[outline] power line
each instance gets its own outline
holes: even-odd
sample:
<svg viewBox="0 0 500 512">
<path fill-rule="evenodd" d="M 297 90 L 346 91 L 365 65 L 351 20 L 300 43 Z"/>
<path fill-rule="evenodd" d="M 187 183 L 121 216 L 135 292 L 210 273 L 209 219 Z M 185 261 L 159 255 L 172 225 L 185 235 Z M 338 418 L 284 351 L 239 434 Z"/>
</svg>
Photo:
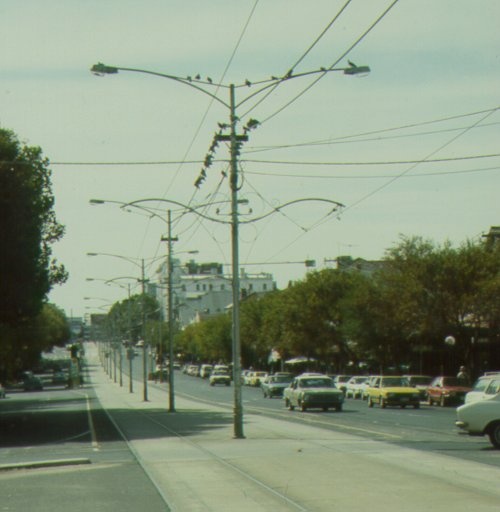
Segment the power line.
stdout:
<svg viewBox="0 0 500 512">
<path fill-rule="evenodd" d="M 316 179 L 333 179 L 349 179 L 353 180 L 362 179 L 387 179 L 394 176 L 389 175 L 365 175 L 361 176 L 345 175 L 340 176 L 336 175 L 322 175 L 277 173 L 257 171 L 246 171 L 247 174 L 262 176 L 285 178 Z M 412 178 L 436 176 L 451 175 L 486 172 L 491 171 L 500 170 L 500 166 L 493 166 L 495 167 L 490 167 L 462 170 L 431 172 L 416 173 L 404 176 L 404 178 Z"/>
<path fill-rule="evenodd" d="M 421 164 L 424 163 L 437 163 L 455 161 L 460 161 L 478 159 L 499 157 L 500 153 L 494 154 L 468 155 L 457 157 L 451 157 L 435 159 L 425 158 L 416 160 L 374 161 L 353 161 L 349 162 L 319 161 L 304 161 L 280 160 L 242 159 L 242 162 L 249 163 L 254 163 L 278 165 L 298 165 L 321 166 L 364 166 L 387 165 Z M 464 131 L 463 131 L 456 137 L 463 135 Z M 440 149 L 444 147 L 443 145 Z"/>
<path fill-rule="evenodd" d="M 311 51 L 323 37 L 338 19 L 347 7 L 351 2 L 353 0 L 348 0 L 344 5 L 316 38 L 312 44 L 308 48 L 299 58 L 286 74 L 279 80 L 267 91 L 265 95 L 260 98 L 254 105 L 241 116 L 243 117 L 247 116 L 251 112 L 259 105 L 265 101 L 276 89 L 282 83 L 287 80 L 287 79 L 293 71 Z"/>
<path fill-rule="evenodd" d="M 399 0 L 394 0 L 391 4 L 365 31 L 332 65 L 328 69 L 332 69 L 352 51 L 375 27 L 389 12 Z M 313 87 L 320 80 L 324 77 L 328 70 L 325 70 L 325 72 L 321 74 L 299 93 L 276 111 L 262 120 L 261 125 L 273 118 L 284 110 L 296 101 Z"/>
</svg>

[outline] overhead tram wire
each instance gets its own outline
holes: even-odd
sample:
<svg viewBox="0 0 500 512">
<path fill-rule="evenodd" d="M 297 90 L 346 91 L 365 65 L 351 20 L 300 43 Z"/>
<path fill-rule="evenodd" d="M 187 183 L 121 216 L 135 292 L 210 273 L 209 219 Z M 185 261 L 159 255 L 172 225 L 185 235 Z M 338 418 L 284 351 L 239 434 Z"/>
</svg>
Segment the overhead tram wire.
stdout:
<svg viewBox="0 0 500 512">
<path fill-rule="evenodd" d="M 222 83 L 233 61 L 237 51 L 241 43 L 260 0 L 255 0 L 254 4 L 249 14 L 229 59 L 218 83 Z M 211 100 L 197 130 L 189 149 L 190 149 L 201 128 L 212 105 L 215 100 L 212 97 Z M 187 204 L 191 205 L 199 189 L 196 187 Z M 200 226 L 203 222 L 202 217 L 194 219 L 194 223 Z M 220 180 L 215 191 L 219 190 L 223 180 Z M 214 94 L 216 95 L 220 88 L 218 85 Z M 167 189 L 163 197 L 168 193 Z M 220 250 L 221 250 L 220 244 L 217 244 Z M 206 231 L 209 231 L 205 228 Z"/>
<path fill-rule="evenodd" d="M 318 145 L 341 142 L 346 139 L 353 139 L 364 136 L 406 129 L 473 116 L 491 112 L 493 113 L 500 110 L 500 105 L 492 108 L 451 116 L 415 123 L 411 123 L 395 127 L 385 128 L 333 138 L 294 144 L 263 147 L 252 150 L 246 150 L 245 154 L 269 150 L 293 148 L 312 145 Z M 50 165 L 57 166 L 102 166 L 107 167 L 130 166 L 139 165 L 143 166 L 174 165 L 203 164 L 203 160 L 167 160 L 165 161 L 60 161 L 50 161 Z M 499 123 L 480 124 L 473 127 L 487 127 Z M 449 130 L 462 130 L 468 127 L 453 128 Z M 0 163 L 9 163 L 3 161 Z M 442 133 L 436 131 L 435 133 Z M 363 143 L 366 139 L 361 141 Z M 415 135 L 421 135 L 421 133 Z M 218 160 L 219 162 L 224 160 Z"/>
<path fill-rule="evenodd" d="M 291 67 L 289 72 L 296 68 L 304 59 L 323 37 L 334 24 L 338 19 L 351 2 L 353 0 L 347 0 L 347 1 L 325 28 L 315 40 L 309 47 Z M 282 80 L 279 81 L 266 92 L 250 109 L 245 112 L 242 116 L 243 117 L 247 116 L 251 112 L 271 95 L 282 82 L 286 81 L 286 78 L 287 74 L 286 73 Z"/>
<path fill-rule="evenodd" d="M 296 101 L 307 92 L 323 78 L 329 69 L 331 70 L 343 60 L 375 27 L 389 12 L 398 2 L 400 0 L 393 0 L 390 6 L 386 8 L 384 12 L 378 17 L 352 45 L 326 70 L 315 79 L 305 88 L 299 93 L 272 114 L 268 116 L 261 121 L 261 125 L 278 115 Z"/>
<path fill-rule="evenodd" d="M 298 165 L 321 166 L 359 166 L 394 165 L 411 164 L 434 163 L 471 160 L 487 158 L 495 158 L 500 156 L 500 153 L 495 153 L 491 154 L 469 155 L 457 157 L 438 158 L 434 159 L 428 158 L 414 160 L 378 161 L 311 161 L 289 160 L 274 160 L 252 159 L 243 159 L 242 161 L 246 163 L 254 163 L 280 165 Z M 431 156 L 446 146 L 471 129 L 469 126 L 459 134 L 436 150 L 428 155 Z"/>
<path fill-rule="evenodd" d="M 162 197 L 165 198 L 171 189 L 177 178 L 181 169 L 185 162 L 188 154 L 190 153 L 194 143 L 198 136 L 210 110 L 215 100 L 212 96 L 204 113 L 186 150 L 183 158 L 179 164 L 178 167 L 170 181 Z M 255 2 L 234 50 L 223 73 L 221 80 L 222 80 L 227 72 L 248 25 L 257 5 L 260 0 L 255 0 Z M 141 243 L 139 246 L 139 251 L 142 246 L 143 248 L 148 232 L 150 223 L 148 222 L 147 226 L 144 231 L 144 235 Z M 197 188 L 193 193 L 188 203 L 188 205 L 192 203 L 196 194 Z M 217 95 L 219 88 L 218 84 L 214 95 Z M 160 247 L 156 250 L 159 251 Z"/>
<path fill-rule="evenodd" d="M 222 74 L 218 82 L 218 84 L 222 83 L 233 61 L 237 51 L 245 34 L 259 2 L 261 0 L 255 0 L 254 4 L 251 10 L 243 27 L 239 37 L 231 54 Z M 212 105 L 215 99 L 212 97 L 198 129 L 195 136 L 197 135 L 201 126 L 205 120 Z M 196 188 L 188 204 L 189 205 L 194 198 L 198 189 Z M 220 85 L 217 85 L 214 95 L 216 96 L 220 89 Z"/>
<path fill-rule="evenodd" d="M 245 151 L 244 154 L 252 154 L 294 148 L 327 146 L 332 145 L 349 144 L 353 144 L 365 142 L 373 142 L 377 141 L 416 137 L 464 130 L 464 126 L 452 128 L 446 128 L 406 134 L 398 134 L 378 137 L 360 138 L 369 135 L 373 135 L 385 133 L 392 131 L 401 130 L 422 125 L 427 125 L 431 123 L 440 121 L 430 121 L 401 127 L 377 130 L 369 132 L 313 141 L 290 144 L 284 144 L 272 146 L 255 147 Z M 476 126 L 475 128 L 486 128 L 500 124 L 500 122 L 492 122 Z M 483 110 L 481 113 L 488 112 Z M 455 116 L 458 118 L 463 116 Z M 497 108 L 492 110 L 499 110 Z M 478 115 L 476 113 L 471 115 Z"/>
<path fill-rule="evenodd" d="M 344 211 L 350 210 L 387 187 L 402 177 L 406 175 L 419 165 L 426 162 L 431 161 L 429 158 L 454 142 L 477 125 L 492 115 L 496 111 L 490 111 L 470 126 L 428 154 L 425 158 L 418 162 L 413 163 L 410 167 L 398 175 L 389 180 L 384 184 L 378 187 L 371 192 L 365 195 L 351 205 L 347 206 Z"/>
<path fill-rule="evenodd" d="M 346 205 L 342 213 L 343 213 L 356 207 L 363 202 L 373 196 L 393 183 L 397 180 L 406 175 L 412 170 L 422 163 L 428 162 L 430 157 L 442 150 L 445 147 L 451 144 L 474 127 L 482 122 L 494 113 L 496 109 L 489 111 L 477 121 L 449 140 L 427 155 L 427 157 L 415 163 L 403 172 L 388 181 L 384 184 L 378 187 L 371 192 L 365 195 L 350 205 Z M 295 239 L 272 255 L 272 258 L 274 258 L 294 244 L 306 234 L 301 232 Z M 316 224 L 315 228 L 319 227 L 320 224 Z M 327 222 L 326 218 L 322 223 Z"/>
<path fill-rule="evenodd" d="M 278 173 L 259 171 L 246 171 L 246 173 L 251 175 L 273 177 L 299 179 L 322 179 L 331 180 L 348 179 L 352 180 L 365 179 L 388 179 L 393 176 L 387 175 L 372 175 L 374 174 L 351 176 L 353 175 L 322 175 L 300 174 Z M 403 176 L 403 178 L 416 178 L 432 176 L 442 176 L 486 172 L 500 170 L 500 165 L 498 166 L 451 171 L 425 172 Z"/>
</svg>

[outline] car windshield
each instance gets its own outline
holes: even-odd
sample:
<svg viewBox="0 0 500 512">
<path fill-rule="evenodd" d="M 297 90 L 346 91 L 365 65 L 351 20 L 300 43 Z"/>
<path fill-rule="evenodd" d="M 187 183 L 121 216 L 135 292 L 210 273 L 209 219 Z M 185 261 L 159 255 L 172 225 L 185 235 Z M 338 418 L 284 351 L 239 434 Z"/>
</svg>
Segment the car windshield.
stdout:
<svg viewBox="0 0 500 512">
<path fill-rule="evenodd" d="M 388 378 L 383 378 L 382 381 L 381 386 L 384 387 L 405 387 L 409 386 L 408 380 L 406 378 L 398 377 L 386 377 Z"/>
<path fill-rule="evenodd" d="M 488 379 L 482 378 L 481 378 L 477 380 L 472 389 L 474 391 L 484 391 L 487 387 L 488 385 L 491 381 L 491 379 L 487 378 Z"/>
<path fill-rule="evenodd" d="M 431 377 L 419 376 L 414 376 L 410 378 L 410 381 L 412 385 L 429 385 L 432 379 Z"/>
<path fill-rule="evenodd" d="M 287 383 L 291 382 L 292 378 L 287 376 L 273 376 L 275 377 L 271 377 L 270 381 L 276 383 Z"/>
<path fill-rule="evenodd" d="M 460 380 L 455 377 L 447 377 L 443 378 L 443 385 L 446 386 L 462 386 L 463 384 Z"/>
<path fill-rule="evenodd" d="M 333 382 L 331 379 L 327 378 L 314 378 L 310 377 L 312 378 L 302 379 L 300 382 L 300 387 L 312 388 L 329 387 L 333 387 Z"/>
</svg>

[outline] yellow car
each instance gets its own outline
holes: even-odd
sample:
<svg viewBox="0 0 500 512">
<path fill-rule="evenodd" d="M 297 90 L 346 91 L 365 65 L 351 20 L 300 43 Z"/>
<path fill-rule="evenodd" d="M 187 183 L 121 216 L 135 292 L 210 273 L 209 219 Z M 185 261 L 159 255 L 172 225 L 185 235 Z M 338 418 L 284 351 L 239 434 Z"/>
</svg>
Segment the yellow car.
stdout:
<svg viewBox="0 0 500 512">
<path fill-rule="evenodd" d="M 388 406 L 399 406 L 404 409 L 407 406 L 412 406 L 417 410 L 420 406 L 420 398 L 419 391 L 415 388 L 411 386 L 406 378 L 399 376 L 378 376 L 372 380 L 366 391 L 369 407 L 373 407 L 375 403 L 379 404 L 382 409 Z"/>
</svg>

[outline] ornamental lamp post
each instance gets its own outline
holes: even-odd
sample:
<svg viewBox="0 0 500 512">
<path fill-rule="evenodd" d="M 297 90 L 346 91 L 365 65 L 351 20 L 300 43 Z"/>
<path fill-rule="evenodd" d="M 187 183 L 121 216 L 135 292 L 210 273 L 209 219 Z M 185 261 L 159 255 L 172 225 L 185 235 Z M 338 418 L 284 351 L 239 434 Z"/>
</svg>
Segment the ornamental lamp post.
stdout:
<svg viewBox="0 0 500 512">
<path fill-rule="evenodd" d="M 234 404 L 233 408 L 234 424 L 234 439 L 244 439 L 243 424 L 243 418 L 241 372 L 240 311 L 239 249 L 238 212 L 238 192 L 239 188 L 237 163 L 240 144 L 248 140 L 247 132 L 257 127 L 260 123 L 254 119 L 250 119 L 245 126 L 244 134 L 237 134 L 236 125 L 239 119 L 236 114 L 237 108 L 260 93 L 277 86 L 281 83 L 290 79 L 314 75 L 323 75 L 332 71 L 341 71 L 347 75 L 367 74 L 370 70 L 368 66 L 357 66 L 350 62 L 348 68 L 336 68 L 332 67 L 295 74 L 292 69 L 282 77 L 277 77 L 252 83 L 247 80 L 244 84 L 236 85 L 232 83 L 228 85 L 214 83 L 211 79 L 203 80 L 198 77 L 183 77 L 141 69 L 111 66 L 101 63 L 92 66 L 91 72 L 99 76 L 117 74 L 121 71 L 145 74 L 168 79 L 190 87 L 209 96 L 215 101 L 224 106 L 229 112 L 229 123 L 223 126 L 230 129 L 229 135 L 217 134 L 214 142 L 224 141 L 230 143 L 230 174 L 229 179 L 231 195 L 232 298 L 232 352 L 234 391 Z M 260 89 L 250 94 L 237 104 L 235 97 L 235 88 L 246 88 L 254 84 Z M 215 94 L 206 89 L 210 87 L 224 88 L 229 91 L 229 102 L 222 100 Z M 205 179 L 205 167 L 194 184 L 198 188 Z"/>
<path fill-rule="evenodd" d="M 143 341 L 142 345 L 143 367 L 143 399 L 146 403 L 148 400 L 147 365 L 147 355 L 145 339 L 146 320 L 145 305 L 145 285 L 146 281 L 145 276 L 145 261 L 143 257 L 138 264 L 138 258 L 133 258 L 115 254 L 105 253 L 88 252 L 87 255 L 91 257 L 96 256 L 105 256 L 118 258 L 129 262 L 141 268 L 141 278 L 137 280 L 141 283 L 141 288 L 142 298 L 141 302 L 142 310 L 142 333 Z"/>
</svg>

